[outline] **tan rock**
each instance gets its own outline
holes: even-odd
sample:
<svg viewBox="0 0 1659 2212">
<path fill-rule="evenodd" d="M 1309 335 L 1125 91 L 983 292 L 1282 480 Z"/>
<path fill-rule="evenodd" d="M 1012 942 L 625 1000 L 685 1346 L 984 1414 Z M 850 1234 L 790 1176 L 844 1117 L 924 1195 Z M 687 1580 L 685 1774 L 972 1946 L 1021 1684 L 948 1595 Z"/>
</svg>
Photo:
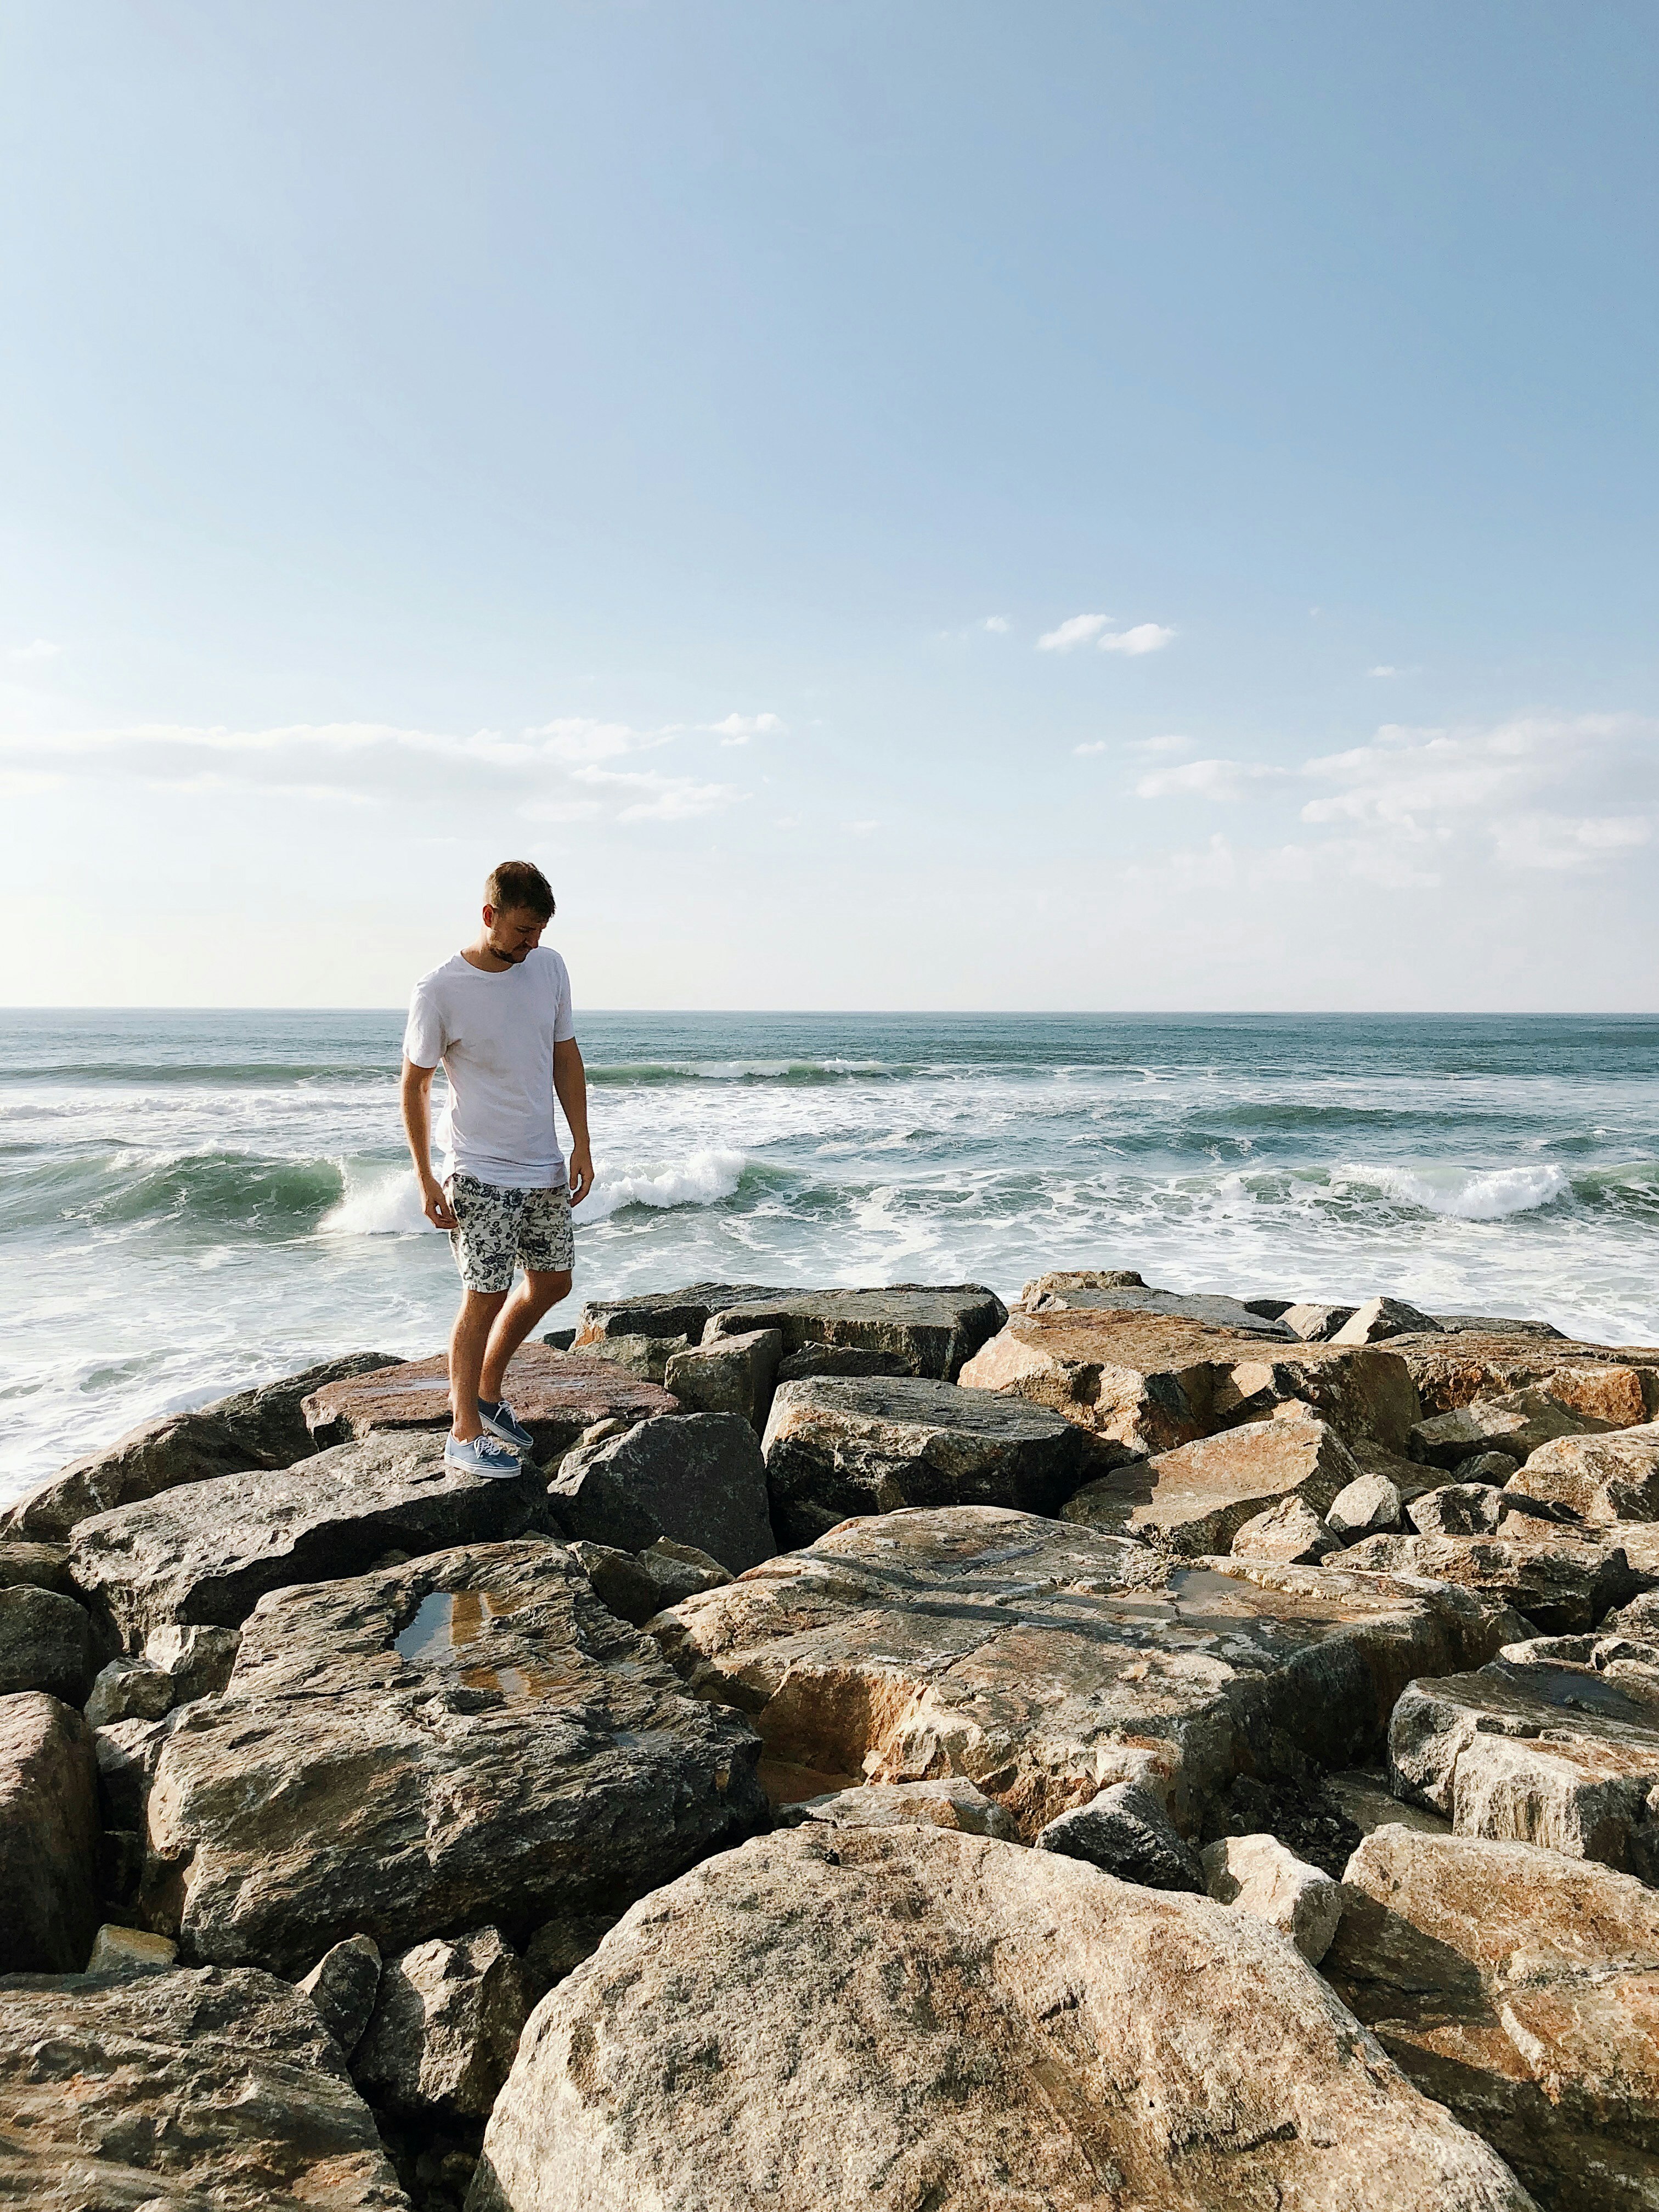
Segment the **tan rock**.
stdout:
<svg viewBox="0 0 1659 2212">
<path fill-rule="evenodd" d="M 1334 1333 L 1331 1340 L 1339 1344 L 1361 1346 L 1380 1342 L 1406 1334 L 1437 1332 L 1439 1325 L 1433 1317 L 1407 1303 L 1385 1296 L 1376 1296 L 1358 1307 Z"/>
<path fill-rule="evenodd" d="M 1324 1521 L 1301 1498 L 1294 1497 L 1249 1519 L 1235 1533 L 1231 1548 L 1233 1556 L 1295 1564 L 1316 1565 L 1340 1547 L 1340 1540 L 1327 1526 Z"/>
<path fill-rule="evenodd" d="M 178 1947 L 171 1939 L 142 1929 L 106 1923 L 99 1928 L 84 1971 L 89 1975 L 123 1974 L 168 1971 L 176 1965 Z"/>
<path fill-rule="evenodd" d="M 1636 1879 L 1525 1845 L 1418 1834 L 1399 1826 L 1382 1828 L 1362 1844 L 1347 1869 L 1342 1921 L 1324 1970 L 1338 1995 L 1422 2090 L 1490 2142 L 1551 2212 L 1636 2212 L 1659 2201 L 1659 1898 Z"/>
<path fill-rule="evenodd" d="M 585 1430 L 602 1419 L 620 1418 L 630 1423 L 679 1410 L 678 1401 L 661 1385 L 637 1379 L 611 1360 L 562 1352 L 533 1340 L 522 1346 L 507 1369 L 505 1391 L 517 1417 L 535 1437 L 535 1458 L 544 1464 L 556 1460 L 580 1441 Z M 328 1385 L 306 1398 L 305 1416 L 319 1448 L 359 1440 L 376 1431 L 415 1429 L 447 1430 L 450 1424 L 447 1352 Z"/>
<path fill-rule="evenodd" d="M 1537 1448 L 1505 1486 L 1510 1492 L 1566 1506 L 1589 1522 L 1659 1522 L 1659 1421 L 1607 1434 L 1565 1437 Z"/>
<path fill-rule="evenodd" d="M 1196 1898 L 1135 1889 L 1076 1861 L 928 1828 L 839 1831 L 831 1840 L 810 1827 L 771 1836 L 708 1863 L 636 1907 L 534 2014 L 488 2129 L 468 2212 L 599 2212 L 647 2205 L 714 2212 L 866 2212 L 873 2205 L 988 2212 L 1127 2212 L 1133 2205 L 1237 2212 L 1247 2202 L 1321 2212 L 1386 2204 L 1391 2212 L 1524 2212 L 1530 2201 L 1493 2153 L 1411 2087 L 1282 1939 L 1254 1920 Z"/>
<path fill-rule="evenodd" d="M 1576 1632 L 1594 1626 L 1607 1611 L 1634 1596 L 1639 1583 L 1625 1551 L 1601 1528 L 1592 1533 L 1516 1516 L 1505 1521 L 1498 1536 L 1377 1535 L 1330 1556 L 1328 1565 L 1354 1572 L 1431 1577 L 1476 1592 L 1492 1604 L 1510 1606 L 1547 1632 Z"/>
<path fill-rule="evenodd" d="M 711 1315 L 738 1304 L 788 1295 L 767 1286 L 704 1282 L 664 1292 L 643 1293 L 608 1300 L 590 1301 L 582 1307 L 574 1346 L 580 1352 L 611 1336 L 646 1335 L 665 1338 L 683 1337 L 693 1345 L 700 1341 Z"/>
<path fill-rule="evenodd" d="M 1450 1834 L 1450 1821 L 1425 1806 L 1393 1796 L 1386 1771 L 1354 1769 L 1327 1776 L 1325 1787 L 1344 1816 L 1365 1837 L 1381 1826 L 1398 1825 L 1431 1834 Z"/>
<path fill-rule="evenodd" d="M 1225 1328 L 1233 1333 L 1290 1341 L 1298 1334 L 1279 1319 L 1265 1316 L 1237 1299 L 1224 1295 L 1173 1292 L 1127 1279 L 1127 1271 L 1066 1271 L 1048 1273 L 1026 1285 L 1019 1304 L 1027 1313 L 1096 1310 L 1118 1313 L 1188 1318 Z"/>
<path fill-rule="evenodd" d="M 1565 1404 L 1542 1386 L 1521 1389 L 1492 1400 L 1481 1400 L 1423 1420 L 1412 1429 L 1408 1443 L 1412 1457 L 1450 1472 L 1469 1457 L 1498 1449 L 1521 1461 L 1554 1438 L 1596 1431 L 1610 1425 L 1603 1420 Z"/>
<path fill-rule="evenodd" d="M 0 1972 L 77 1972 L 86 1959 L 98 1926 L 98 1784 L 92 1734 L 80 1713 L 41 1692 L 0 1697 Z"/>
<path fill-rule="evenodd" d="M 530 2006 L 523 1964 L 495 1928 L 483 1928 L 454 1938 L 436 1938 L 383 1961 L 373 2013 L 352 2054 L 352 2076 L 375 2103 L 404 2113 L 486 2118 L 511 2065 Z"/>
<path fill-rule="evenodd" d="M 1342 1913 L 1340 1887 L 1327 1874 L 1301 1860 L 1270 1834 L 1223 1838 L 1205 1849 L 1201 1856 L 1208 1893 L 1216 1902 L 1256 1916 L 1289 1938 L 1310 1965 L 1318 1966 L 1328 1949 Z"/>
<path fill-rule="evenodd" d="M 780 1826 L 796 1826 L 809 1820 L 834 1826 L 891 1827 L 917 1823 L 1009 1841 L 1018 1840 L 1013 1822 L 1003 1808 L 963 1778 L 953 1777 L 939 1780 L 870 1785 L 831 1793 L 784 1807 L 779 1815 Z"/>
<path fill-rule="evenodd" d="M 1256 1421 L 1200 1439 L 1147 1461 L 1135 1461 L 1085 1486 L 1063 1509 L 1063 1517 L 1083 1525 L 1152 1538 L 1188 1556 L 1228 1551 L 1243 1525 L 1269 1509 L 1297 1499 L 1322 1516 L 1345 1486 L 1360 1479 L 1358 1466 L 1333 1431 L 1318 1419 Z"/>
<path fill-rule="evenodd" d="M 1328 1524 L 1337 1536 L 1350 1545 L 1372 1534 L 1397 1531 L 1401 1516 L 1401 1492 L 1385 1475 L 1368 1474 L 1358 1477 L 1339 1493 L 1327 1513 Z"/>
<path fill-rule="evenodd" d="M 1395 1339 L 1393 1348 L 1407 1364 L 1426 1417 L 1538 1385 L 1547 1388 L 1566 1406 L 1620 1427 L 1659 1418 L 1659 1349 L 1605 1346 L 1571 1340 L 1551 1340 L 1501 1333 L 1459 1332 Z"/>
</svg>

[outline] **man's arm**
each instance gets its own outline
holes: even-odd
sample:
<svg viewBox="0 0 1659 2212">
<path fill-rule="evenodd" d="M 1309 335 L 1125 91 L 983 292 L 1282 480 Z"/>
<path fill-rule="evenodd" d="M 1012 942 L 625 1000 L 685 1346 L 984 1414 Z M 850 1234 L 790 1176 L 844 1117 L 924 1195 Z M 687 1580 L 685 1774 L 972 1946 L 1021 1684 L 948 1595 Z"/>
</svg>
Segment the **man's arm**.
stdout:
<svg viewBox="0 0 1659 2212">
<path fill-rule="evenodd" d="M 593 1174 L 587 1122 L 587 1097 L 584 1062 L 574 1038 L 556 1041 L 553 1050 L 554 1089 L 571 1129 L 572 1146 L 569 1166 L 569 1203 L 578 1205 L 592 1188 Z"/>
<path fill-rule="evenodd" d="M 455 1215 L 431 1165 L 429 1098 L 434 1068 L 418 1066 L 405 1057 L 402 1066 L 401 1102 L 403 1123 L 422 1197 L 422 1209 L 426 1218 L 440 1229 L 451 1230 L 458 1225 Z"/>
</svg>

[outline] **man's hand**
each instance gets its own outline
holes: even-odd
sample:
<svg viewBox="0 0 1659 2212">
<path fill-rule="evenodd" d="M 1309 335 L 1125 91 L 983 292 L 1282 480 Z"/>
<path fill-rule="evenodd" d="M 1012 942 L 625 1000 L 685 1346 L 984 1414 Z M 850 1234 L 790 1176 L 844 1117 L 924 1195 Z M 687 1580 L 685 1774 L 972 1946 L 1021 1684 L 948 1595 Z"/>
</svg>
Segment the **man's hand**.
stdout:
<svg viewBox="0 0 1659 2212">
<path fill-rule="evenodd" d="M 591 1152 L 586 1144 L 573 1146 L 569 1162 L 568 1175 L 569 1202 L 572 1206 L 578 1205 L 591 1192 L 594 1178 Z"/>
<path fill-rule="evenodd" d="M 459 1227 L 458 1218 L 442 1187 L 435 1179 L 428 1176 L 422 1183 L 422 1209 L 426 1218 L 438 1229 L 450 1231 Z"/>
</svg>

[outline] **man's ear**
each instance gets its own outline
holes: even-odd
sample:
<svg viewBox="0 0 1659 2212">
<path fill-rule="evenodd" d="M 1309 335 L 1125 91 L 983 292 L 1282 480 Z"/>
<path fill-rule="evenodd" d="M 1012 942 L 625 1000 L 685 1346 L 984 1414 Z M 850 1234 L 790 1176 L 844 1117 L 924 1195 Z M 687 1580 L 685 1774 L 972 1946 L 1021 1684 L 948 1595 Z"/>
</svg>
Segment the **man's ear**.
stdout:
<svg viewBox="0 0 1659 2212">
<path fill-rule="evenodd" d="M 492 928 L 496 916 L 496 910 L 487 902 L 482 908 L 482 917 L 484 928 L 487 932 Z"/>
</svg>

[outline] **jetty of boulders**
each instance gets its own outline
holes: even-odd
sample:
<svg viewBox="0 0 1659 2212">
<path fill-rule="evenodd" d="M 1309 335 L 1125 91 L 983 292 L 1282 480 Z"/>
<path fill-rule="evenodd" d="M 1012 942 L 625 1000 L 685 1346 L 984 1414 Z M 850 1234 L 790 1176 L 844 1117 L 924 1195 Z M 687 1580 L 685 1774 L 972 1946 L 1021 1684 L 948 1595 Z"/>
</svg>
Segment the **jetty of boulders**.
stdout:
<svg viewBox="0 0 1659 2212">
<path fill-rule="evenodd" d="M 358 1353 L 144 1427 L 69 1466 L 0 1518 L 0 2201 L 63 2212 L 243 2212 L 276 2204 L 428 2212 L 1635 2212 L 1659 2194 L 1659 1351 L 1573 1341 L 1546 1322 L 1152 1289 L 1130 1270 L 1046 1273 L 1010 1309 L 982 1285 L 801 1291 L 714 1283 L 587 1304 L 578 1328 L 523 1348 L 507 1391 L 536 1443 L 509 1480 L 447 1468 L 446 1363 Z"/>
</svg>

